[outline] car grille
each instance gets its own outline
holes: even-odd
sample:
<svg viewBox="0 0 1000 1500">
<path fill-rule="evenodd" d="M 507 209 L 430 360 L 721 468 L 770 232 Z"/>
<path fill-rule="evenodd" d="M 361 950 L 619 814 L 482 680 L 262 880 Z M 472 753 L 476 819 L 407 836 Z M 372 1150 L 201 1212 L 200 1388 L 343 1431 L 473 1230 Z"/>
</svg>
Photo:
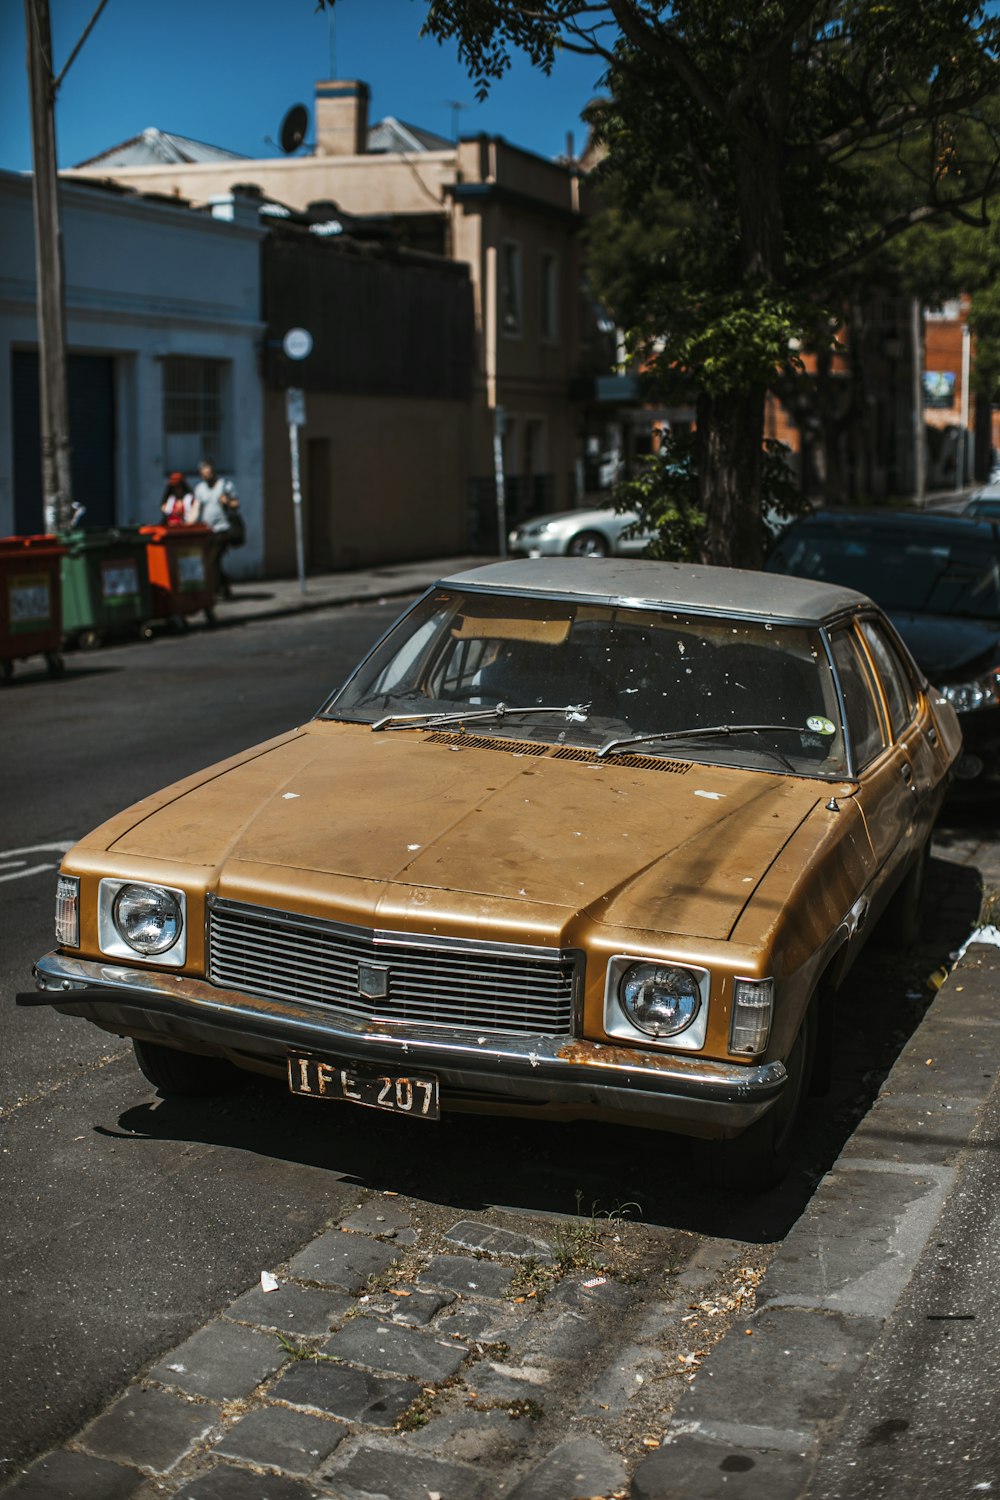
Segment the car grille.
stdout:
<svg viewBox="0 0 1000 1500">
<path fill-rule="evenodd" d="M 208 972 L 212 983 L 264 998 L 318 1002 L 358 1020 L 420 1025 L 438 1025 L 512 1035 L 572 1035 L 576 1000 L 582 969 L 582 956 L 569 950 L 535 950 L 446 939 L 427 947 L 405 935 L 355 928 L 304 916 L 220 900 L 210 901 L 208 923 Z"/>
</svg>

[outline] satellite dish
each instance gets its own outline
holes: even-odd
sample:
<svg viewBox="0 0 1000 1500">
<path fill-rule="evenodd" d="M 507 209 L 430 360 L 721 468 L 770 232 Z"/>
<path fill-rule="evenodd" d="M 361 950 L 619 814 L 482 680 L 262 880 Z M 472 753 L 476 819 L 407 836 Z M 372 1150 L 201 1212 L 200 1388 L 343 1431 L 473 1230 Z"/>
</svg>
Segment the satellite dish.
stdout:
<svg viewBox="0 0 1000 1500">
<path fill-rule="evenodd" d="M 309 123 L 309 111 L 303 104 L 296 104 L 287 111 L 280 126 L 279 139 L 281 150 L 286 154 L 291 154 L 301 146 L 307 134 Z"/>
</svg>

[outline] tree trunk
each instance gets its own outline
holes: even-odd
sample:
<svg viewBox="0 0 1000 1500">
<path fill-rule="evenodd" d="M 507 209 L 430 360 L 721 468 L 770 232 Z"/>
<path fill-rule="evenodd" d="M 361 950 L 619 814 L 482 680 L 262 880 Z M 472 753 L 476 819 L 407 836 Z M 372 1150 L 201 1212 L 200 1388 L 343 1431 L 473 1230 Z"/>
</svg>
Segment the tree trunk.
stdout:
<svg viewBox="0 0 1000 1500">
<path fill-rule="evenodd" d="M 761 518 L 761 463 L 765 392 L 762 387 L 751 390 L 726 392 L 715 396 L 700 394 L 697 405 L 699 498 L 706 516 L 702 560 L 707 563 L 758 569 L 764 560 Z"/>
<path fill-rule="evenodd" d="M 702 559 L 708 563 L 754 569 L 763 566 L 762 486 L 761 479 L 766 387 L 761 383 L 712 395 L 701 393 L 697 405 L 699 499 L 706 516 Z M 773 288 L 781 284 L 784 270 L 782 179 L 783 165 L 780 138 L 762 131 L 756 118 L 731 122 L 737 138 L 736 153 L 740 199 L 740 261 L 747 287 Z M 777 100 L 784 96 L 784 80 L 779 59 L 765 88 Z"/>
</svg>

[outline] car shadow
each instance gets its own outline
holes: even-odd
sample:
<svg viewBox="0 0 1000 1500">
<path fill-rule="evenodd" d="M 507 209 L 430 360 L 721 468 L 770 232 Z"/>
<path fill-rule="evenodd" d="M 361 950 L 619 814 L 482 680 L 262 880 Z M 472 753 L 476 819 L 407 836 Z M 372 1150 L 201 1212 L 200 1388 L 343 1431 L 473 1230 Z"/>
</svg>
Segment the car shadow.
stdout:
<svg viewBox="0 0 1000 1500">
<path fill-rule="evenodd" d="M 941 975 L 977 920 L 982 894 L 978 870 L 935 857 L 929 865 L 926 914 L 934 913 L 921 940 L 903 953 L 879 944 L 877 931 L 840 992 L 832 1086 L 825 1096 L 808 1101 L 792 1168 L 782 1185 L 760 1196 L 714 1190 L 704 1184 L 696 1143 L 664 1133 L 584 1122 L 562 1123 L 458 1114 L 433 1123 L 400 1118 L 343 1103 L 294 1099 L 279 1081 L 249 1076 L 230 1093 L 206 1099 L 153 1099 L 120 1115 L 118 1131 L 97 1130 L 118 1140 L 195 1141 L 330 1171 L 337 1179 L 375 1191 L 397 1193 L 470 1215 L 498 1206 L 524 1214 L 582 1216 L 620 1214 L 650 1226 L 761 1244 L 780 1241 L 804 1211 L 820 1178 L 831 1167 L 934 997 Z"/>
</svg>

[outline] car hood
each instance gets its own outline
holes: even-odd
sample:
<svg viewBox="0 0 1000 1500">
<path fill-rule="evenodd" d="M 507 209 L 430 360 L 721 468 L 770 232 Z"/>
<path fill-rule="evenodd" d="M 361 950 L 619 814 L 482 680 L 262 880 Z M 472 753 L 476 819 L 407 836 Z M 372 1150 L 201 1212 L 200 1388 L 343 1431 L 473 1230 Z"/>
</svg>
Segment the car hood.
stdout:
<svg viewBox="0 0 1000 1500">
<path fill-rule="evenodd" d="M 457 892 L 482 897 L 482 917 L 491 900 L 524 907 L 586 914 L 597 923 L 725 939 L 777 855 L 819 800 L 824 787 L 807 779 L 637 757 L 596 763 L 583 752 L 530 746 L 414 731 L 374 733 L 366 726 L 315 722 L 304 730 L 172 789 L 120 816 L 85 842 L 116 856 L 203 867 L 207 888 L 280 906 L 279 893 L 296 885 L 289 872 L 310 872 L 311 890 L 325 892 L 335 908 L 343 890 L 351 889 L 351 910 L 377 925 L 386 912 L 413 909 L 428 892 Z"/>
<path fill-rule="evenodd" d="M 891 611 L 890 618 L 921 668 L 936 686 L 961 678 L 964 671 L 977 666 L 982 658 L 989 656 L 997 651 L 1000 630 L 996 621 L 921 613 L 910 613 Z"/>
<path fill-rule="evenodd" d="M 637 517 L 632 513 L 618 513 L 606 507 L 586 510 L 574 510 L 555 513 L 548 513 L 529 518 L 519 523 L 516 530 L 527 531 L 542 525 L 556 524 L 570 526 L 578 530 L 581 526 L 603 524 L 612 525 L 624 525 L 633 523 Z"/>
</svg>

